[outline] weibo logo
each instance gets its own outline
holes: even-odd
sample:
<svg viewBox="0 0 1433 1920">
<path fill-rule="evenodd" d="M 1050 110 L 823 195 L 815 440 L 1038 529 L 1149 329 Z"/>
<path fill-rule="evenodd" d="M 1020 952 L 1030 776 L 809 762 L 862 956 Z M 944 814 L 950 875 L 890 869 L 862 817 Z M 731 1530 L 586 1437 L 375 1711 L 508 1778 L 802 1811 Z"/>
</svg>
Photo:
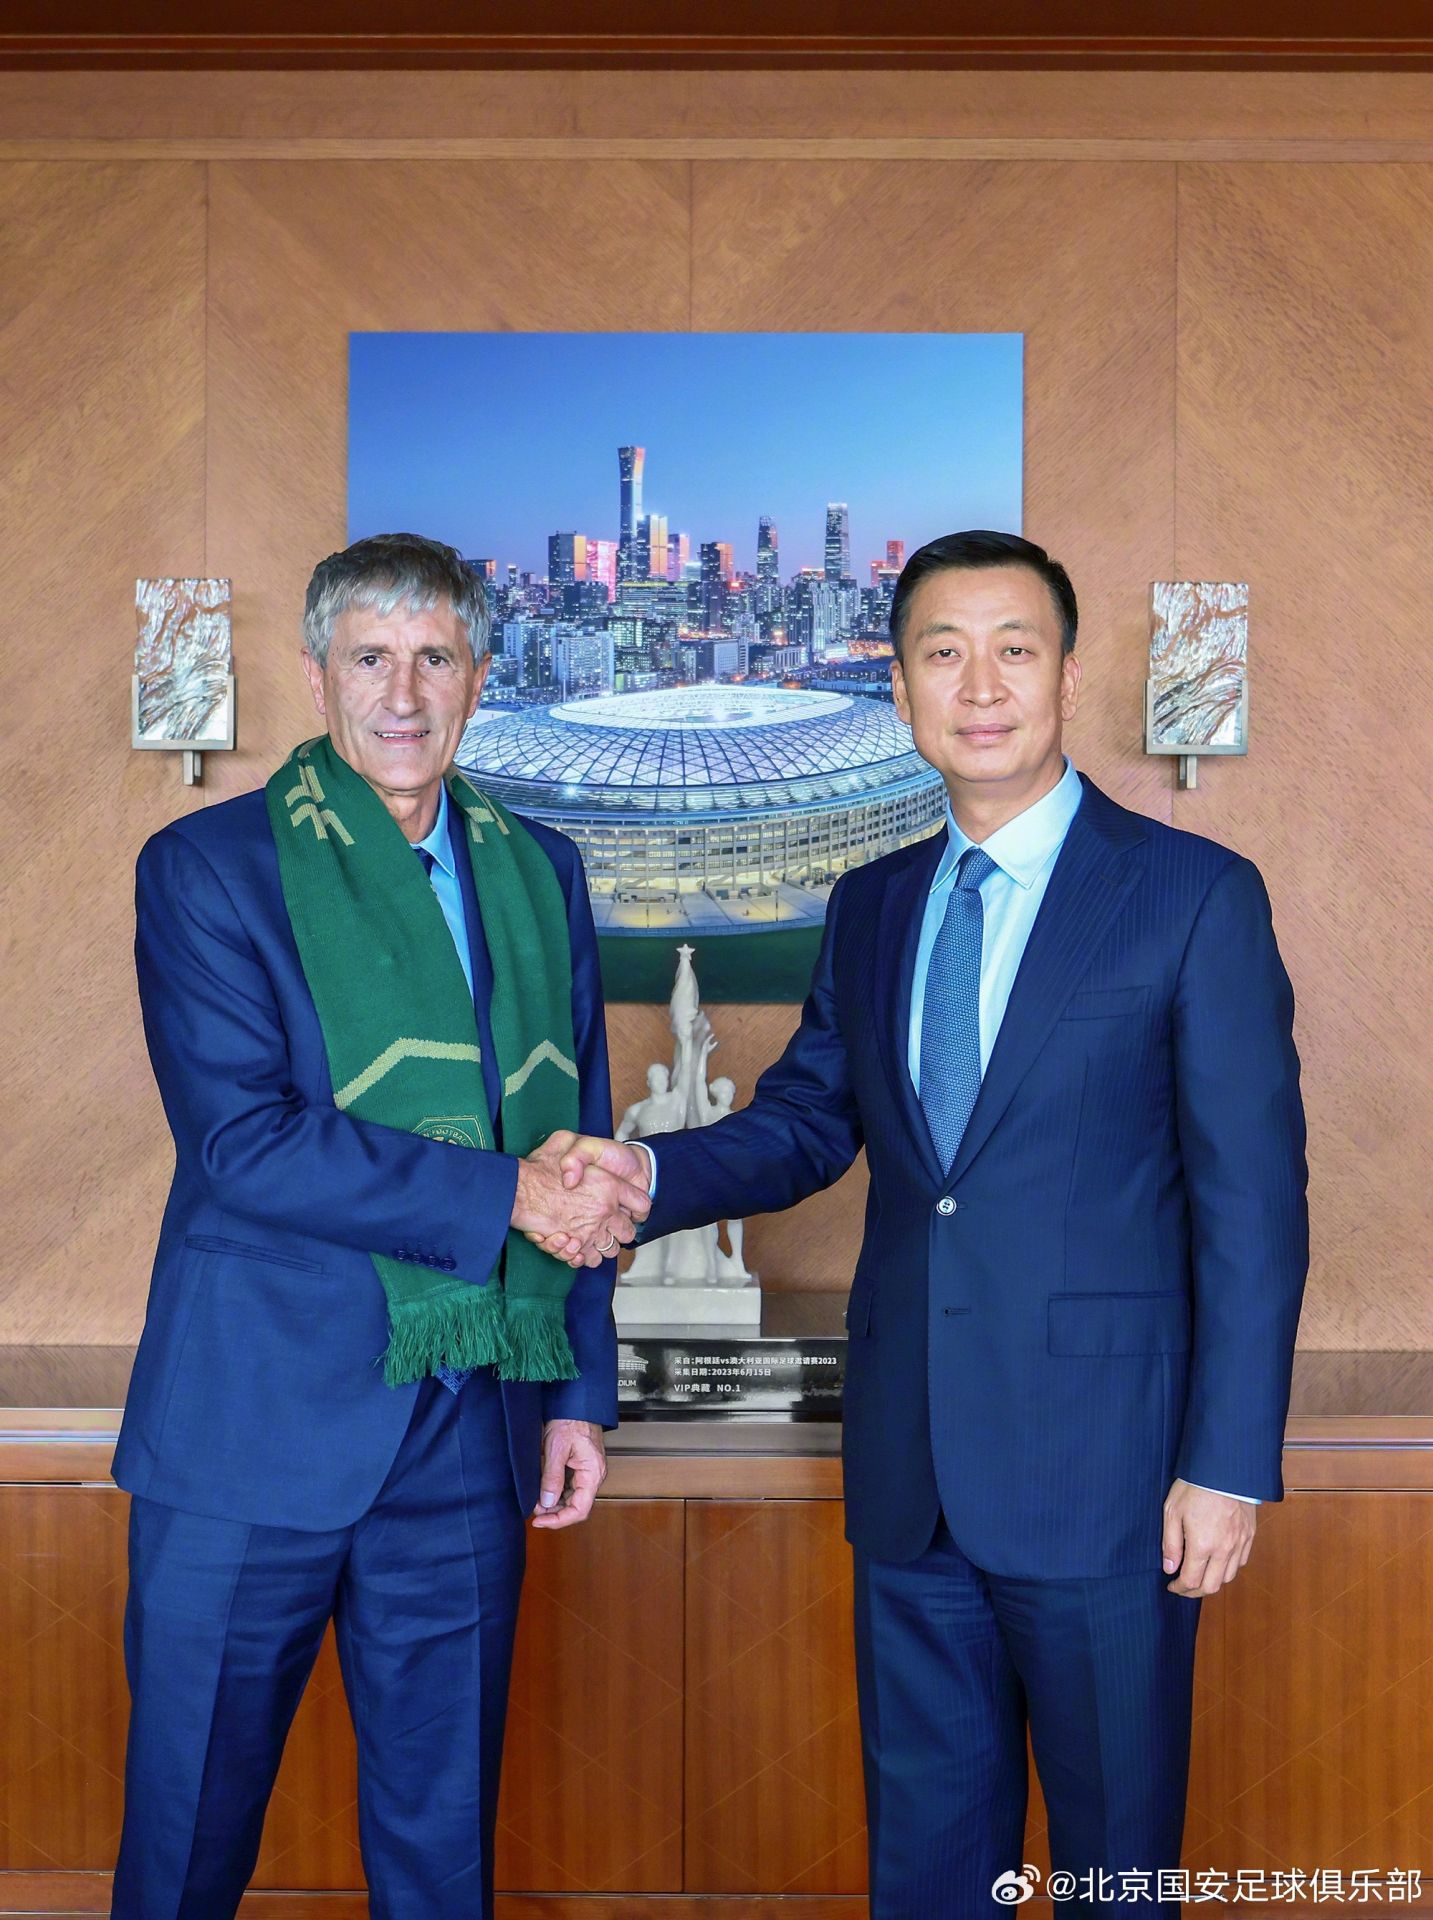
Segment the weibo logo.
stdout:
<svg viewBox="0 0 1433 1920">
<path fill-rule="evenodd" d="M 992 1886 L 992 1897 L 996 1903 L 1003 1905 L 1022 1904 L 1033 1896 L 1039 1877 L 1039 1869 L 1035 1866 L 1026 1862 L 1019 1871 L 1009 1870 L 998 1876 Z"/>
</svg>

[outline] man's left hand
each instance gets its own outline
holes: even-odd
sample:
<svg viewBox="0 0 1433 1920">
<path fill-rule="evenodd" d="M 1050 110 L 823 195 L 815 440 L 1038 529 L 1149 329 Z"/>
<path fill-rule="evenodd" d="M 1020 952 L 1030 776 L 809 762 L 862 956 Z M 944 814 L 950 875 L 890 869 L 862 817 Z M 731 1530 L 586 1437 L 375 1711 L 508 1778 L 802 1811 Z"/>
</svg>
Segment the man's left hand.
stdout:
<svg viewBox="0 0 1433 1920">
<path fill-rule="evenodd" d="M 1167 1583 L 1167 1591 L 1186 1597 L 1210 1597 L 1231 1581 L 1249 1558 L 1256 1529 L 1256 1509 L 1246 1502 L 1175 1479 L 1164 1503 L 1163 1546 L 1163 1570 L 1167 1573 L 1177 1570 L 1177 1576 Z"/>
<path fill-rule="evenodd" d="M 554 1530 L 580 1523 L 589 1516 L 598 1490 L 606 1474 L 605 1449 L 602 1426 L 581 1420 L 559 1419 L 545 1423 L 543 1438 L 543 1461 L 538 1505 L 533 1509 L 532 1522 L 535 1528 Z"/>
</svg>

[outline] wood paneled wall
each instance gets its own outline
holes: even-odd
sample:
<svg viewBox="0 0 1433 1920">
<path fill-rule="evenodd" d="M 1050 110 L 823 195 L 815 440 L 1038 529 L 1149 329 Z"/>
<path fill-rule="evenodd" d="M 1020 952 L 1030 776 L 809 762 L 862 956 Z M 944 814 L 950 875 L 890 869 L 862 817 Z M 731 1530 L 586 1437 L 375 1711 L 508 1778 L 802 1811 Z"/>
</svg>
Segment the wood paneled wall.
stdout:
<svg viewBox="0 0 1433 1920">
<path fill-rule="evenodd" d="M 1418 1026 L 1432 994 L 1428 800 L 1433 426 L 1425 393 L 1433 334 L 1433 82 L 1418 75 L 157 75 L 0 77 L 0 386 L 6 406 L 0 624 L 6 737 L 5 1252 L 0 1341 L 124 1342 L 137 1332 L 170 1156 L 138 1029 L 129 954 L 132 859 L 145 836 L 182 808 L 257 784 L 310 719 L 295 657 L 301 593 L 312 561 L 342 541 L 346 334 L 359 328 L 1023 329 L 1027 338 L 1027 529 L 1068 563 L 1082 598 L 1087 695 L 1069 743 L 1078 762 L 1128 804 L 1234 843 L 1264 867 L 1298 998 L 1312 1137 L 1316 1258 L 1301 1340 L 1325 1348 L 1426 1346 L 1433 1335 L 1423 1163 L 1433 1145 L 1433 1079 Z M 1254 709 L 1250 758 L 1206 767 L 1198 793 L 1174 794 L 1171 767 L 1141 754 L 1148 581 L 1173 574 L 1251 580 Z M 127 708 L 134 575 L 202 570 L 234 577 L 240 750 L 187 795 L 169 758 L 128 751 Z M 864 1180 L 859 1168 L 831 1193 L 750 1230 L 749 1256 L 775 1286 L 844 1285 L 854 1261 Z M 722 1064 L 746 1090 L 795 1024 L 790 1007 L 724 1011 Z M 618 1007 L 611 1018 L 617 1100 L 626 1104 L 664 1036 L 656 1010 Z"/>
</svg>

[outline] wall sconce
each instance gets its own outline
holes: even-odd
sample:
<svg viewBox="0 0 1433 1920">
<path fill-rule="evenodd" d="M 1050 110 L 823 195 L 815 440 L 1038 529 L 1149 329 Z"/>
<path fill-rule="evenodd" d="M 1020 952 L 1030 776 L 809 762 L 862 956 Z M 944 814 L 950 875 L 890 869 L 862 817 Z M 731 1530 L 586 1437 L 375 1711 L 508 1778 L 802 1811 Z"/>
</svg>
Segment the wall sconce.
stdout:
<svg viewBox="0 0 1433 1920">
<path fill-rule="evenodd" d="M 235 749 L 235 683 L 232 671 L 231 586 L 229 579 L 144 578 L 136 580 L 137 639 L 132 687 L 132 747 L 182 752 L 184 785 L 202 782 L 202 753 Z"/>
<path fill-rule="evenodd" d="M 1247 634 L 1248 592 L 1247 583 L 1157 582 L 1152 585 L 1150 663 L 1145 706 L 1145 744 L 1147 753 L 1179 756 L 1178 781 L 1180 789 L 1196 788 L 1198 756 L 1248 754 Z"/>
</svg>

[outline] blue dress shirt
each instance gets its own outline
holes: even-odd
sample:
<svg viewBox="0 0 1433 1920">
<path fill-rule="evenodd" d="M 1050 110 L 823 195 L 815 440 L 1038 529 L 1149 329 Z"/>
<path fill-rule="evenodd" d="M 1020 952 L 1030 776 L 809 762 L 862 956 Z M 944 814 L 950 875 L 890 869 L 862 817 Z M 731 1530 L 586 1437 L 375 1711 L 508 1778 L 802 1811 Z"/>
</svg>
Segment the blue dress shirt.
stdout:
<svg viewBox="0 0 1433 1920">
<path fill-rule="evenodd" d="M 473 988 L 473 970 L 461 890 L 455 867 L 449 827 L 450 802 L 445 783 L 440 788 L 439 808 L 434 826 L 427 836 L 414 845 L 431 855 L 433 862 L 430 880 L 453 939 L 471 995 Z"/>
<path fill-rule="evenodd" d="M 1081 801 L 1084 789 L 1068 758 L 1063 777 L 1049 793 L 989 837 L 982 845 L 998 870 L 987 875 L 980 888 L 984 917 L 980 983 L 981 1074 L 986 1071 L 1022 956 L 1057 858 Z M 911 1081 L 919 1095 L 924 1000 L 931 955 L 945 915 L 960 858 L 974 844 L 958 826 L 947 801 L 948 844 L 935 873 L 922 922 L 913 973 L 908 1058 Z"/>
</svg>

